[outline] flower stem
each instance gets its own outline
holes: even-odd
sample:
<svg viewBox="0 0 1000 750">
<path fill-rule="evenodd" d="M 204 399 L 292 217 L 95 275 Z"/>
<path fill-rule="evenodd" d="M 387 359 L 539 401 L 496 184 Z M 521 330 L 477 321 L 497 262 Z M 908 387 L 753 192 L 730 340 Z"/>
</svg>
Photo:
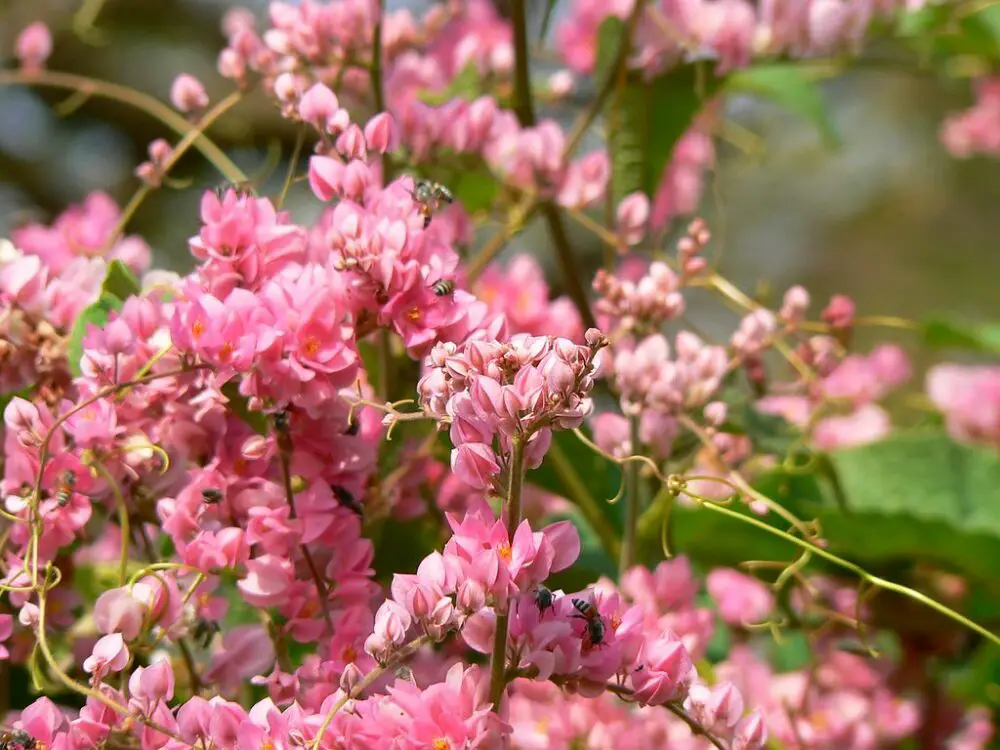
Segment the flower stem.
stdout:
<svg viewBox="0 0 1000 750">
<path fill-rule="evenodd" d="M 398 650 L 388 662 L 375 668 L 359 682 L 355 688 L 341 697 L 328 713 L 311 744 L 311 750 L 319 750 L 323 738 L 337 713 L 351 700 L 356 699 L 386 672 L 407 659 L 423 646 L 431 642 L 431 637 L 424 635 L 415 639 Z"/>
<path fill-rule="evenodd" d="M 521 499 L 524 474 L 524 463 L 523 459 L 524 445 L 521 437 L 513 437 L 508 472 L 508 484 L 506 501 L 506 524 L 509 538 L 511 539 L 521 519 Z M 497 615 L 491 664 L 490 698 L 494 712 L 499 713 L 501 703 L 507 684 L 506 673 L 506 659 L 509 611 Z"/>
<path fill-rule="evenodd" d="M 134 107 L 153 117 L 180 135 L 197 132 L 196 127 L 165 104 L 145 93 L 122 85 L 63 72 L 43 70 L 30 72 L 0 70 L 0 85 L 17 84 L 55 88 L 83 92 L 87 94 L 116 100 Z M 193 145 L 228 180 L 235 183 L 246 182 L 247 176 L 222 150 L 203 133 L 197 133 Z"/>
<path fill-rule="evenodd" d="M 631 462 L 624 466 L 626 487 L 624 529 L 619 561 L 619 575 L 623 574 L 635 564 L 636 554 L 636 531 L 639 513 L 640 497 L 640 464 L 636 462 Z M 638 415 L 629 416 L 631 453 L 640 453 L 640 437 L 639 433 L 640 419 Z"/>
</svg>

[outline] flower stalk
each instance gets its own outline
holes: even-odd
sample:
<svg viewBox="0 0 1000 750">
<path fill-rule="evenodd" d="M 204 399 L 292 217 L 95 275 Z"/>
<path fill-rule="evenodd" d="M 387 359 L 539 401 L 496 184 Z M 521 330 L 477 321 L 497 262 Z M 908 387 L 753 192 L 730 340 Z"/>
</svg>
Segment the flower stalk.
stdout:
<svg viewBox="0 0 1000 750">
<path fill-rule="evenodd" d="M 512 441 L 512 445 L 508 470 L 508 486 L 506 496 L 506 524 L 509 537 L 512 538 L 521 518 L 521 499 L 524 475 L 524 437 L 515 437 Z M 509 617 L 509 613 L 505 612 L 497 616 L 490 670 L 490 699 L 493 705 L 493 711 L 499 713 L 501 703 L 507 683 L 505 671 Z"/>
</svg>

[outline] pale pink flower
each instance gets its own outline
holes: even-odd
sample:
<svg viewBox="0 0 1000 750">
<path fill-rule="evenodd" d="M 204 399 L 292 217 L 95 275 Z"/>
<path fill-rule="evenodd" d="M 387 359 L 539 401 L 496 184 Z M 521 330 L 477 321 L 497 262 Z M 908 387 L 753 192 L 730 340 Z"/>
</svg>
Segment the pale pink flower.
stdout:
<svg viewBox="0 0 1000 750">
<path fill-rule="evenodd" d="M 710 572 L 706 581 L 708 592 L 716 602 L 723 620 L 731 624 L 744 626 L 763 622 L 774 607 L 774 595 L 763 583 L 752 577 L 727 568 L 720 568 Z"/>
<path fill-rule="evenodd" d="M 204 109 L 209 104 L 209 98 L 201 82 L 196 78 L 188 74 L 180 74 L 173 81 L 170 91 L 170 101 L 175 108 L 184 113 L 193 113 Z"/>
<path fill-rule="evenodd" d="M 112 633 L 101 638 L 95 643 L 91 654 L 83 663 L 83 669 L 93 675 L 93 680 L 98 681 L 109 673 L 121 671 L 129 661 L 130 655 L 121 633 Z"/>
<path fill-rule="evenodd" d="M 15 52 L 22 67 L 27 71 L 40 71 L 51 54 L 53 45 L 51 33 L 46 25 L 41 22 L 35 22 L 24 28 L 17 37 L 15 44 Z"/>
</svg>

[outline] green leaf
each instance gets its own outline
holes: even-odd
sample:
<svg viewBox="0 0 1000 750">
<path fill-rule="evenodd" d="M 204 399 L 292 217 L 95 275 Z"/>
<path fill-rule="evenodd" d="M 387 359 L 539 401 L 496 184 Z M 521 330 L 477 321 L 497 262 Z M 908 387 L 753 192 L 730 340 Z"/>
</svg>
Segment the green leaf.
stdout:
<svg viewBox="0 0 1000 750">
<path fill-rule="evenodd" d="M 847 513 L 826 511 L 819 516 L 832 550 L 865 563 L 920 559 L 938 563 L 954 571 L 985 581 L 991 581 L 1000 567 L 1000 456 L 993 450 L 958 444 L 942 433 L 899 435 L 878 443 L 832 452 L 829 457 L 847 502 Z"/>
<path fill-rule="evenodd" d="M 67 362 L 71 373 L 76 377 L 81 376 L 80 363 L 83 351 L 83 341 L 92 325 L 101 329 L 107 321 L 112 311 L 120 310 L 123 304 L 120 298 L 108 292 L 102 292 L 100 298 L 83 310 L 75 322 L 67 346 Z"/>
<path fill-rule="evenodd" d="M 460 201 L 467 212 L 472 213 L 489 209 L 493 206 L 499 187 L 498 180 L 487 172 L 479 171 L 462 171 L 456 175 L 450 186 L 452 192 L 456 199 Z"/>
<path fill-rule="evenodd" d="M 768 414 L 757 410 L 748 396 L 738 389 L 732 388 L 723 392 L 721 399 L 728 407 L 727 421 L 721 427 L 721 431 L 748 436 L 752 440 L 757 451 L 769 454 L 784 456 L 789 450 L 794 442 L 799 439 L 800 434 L 789 422 L 779 415 Z"/>
<path fill-rule="evenodd" d="M 539 42 L 544 43 L 546 39 L 551 20 L 557 1 L 558 0 L 547 0 L 546 7 L 544 12 L 539 34 Z"/>
<path fill-rule="evenodd" d="M 614 579 L 617 574 L 617 564 L 605 550 L 599 538 L 592 527 L 578 510 L 574 509 L 569 512 L 553 514 L 544 520 L 543 525 L 548 525 L 555 522 L 567 520 L 574 524 L 580 536 L 581 546 L 580 556 L 571 567 L 552 576 L 548 587 L 555 589 L 561 589 L 566 592 L 582 590 L 603 575 Z"/>
<path fill-rule="evenodd" d="M 262 412 L 250 410 L 248 399 L 239 392 L 239 386 L 237 381 L 231 380 L 222 387 L 221 392 L 227 399 L 229 409 L 252 428 L 256 432 L 261 435 L 268 435 L 268 430 L 267 418 Z"/>
<path fill-rule="evenodd" d="M 26 386 L 26 387 L 11 393 L 0 395 L 0 415 L 2 415 L 11 401 L 16 398 L 21 398 L 27 400 L 31 399 L 33 390 L 33 386 Z"/>
<path fill-rule="evenodd" d="M 650 81 L 644 81 L 635 74 L 630 74 L 624 89 L 610 97 L 605 114 L 608 121 L 615 196 L 615 200 L 640 189 L 652 198 L 659 185 L 663 172 L 670 160 L 677 143 L 687 131 L 704 104 L 713 96 L 720 84 L 706 64 L 693 64 L 679 67 Z"/>
<path fill-rule="evenodd" d="M 595 62 L 595 78 L 601 81 L 605 80 L 618 55 L 626 26 L 625 22 L 617 16 L 611 15 L 603 20 L 598 29 Z"/>
<path fill-rule="evenodd" d="M 808 74 L 808 68 L 802 64 L 792 63 L 773 63 L 775 64 L 758 65 L 731 73 L 725 87 L 729 93 L 748 93 L 773 101 L 805 119 L 814 125 L 826 143 L 831 146 L 839 145 L 840 140 L 820 90 Z"/>
<path fill-rule="evenodd" d="M 971 657 L 951 676 L 949 690 L 953 697 L 969 704 L 982 704 L 985 698 L 992 711 L 1000 710 L 1000 647 L 988 642 L 981 645 Z"/>
<path fill-rule="evenodd" d="M 621 471 L 619 467 L 596 453 L 569 431 L 555 431 L 553 435 L 551 451 L 540 467 L 526 474 L 526 481 L 549 492 L 568 499 L 579 507 L 592 526 L 601 525 L 601 535 L 606 541 L 612 536 L 620 536 L 623 527 L 624 511 L 622 503 L 612 504 L 608 501 L 616 495 L 621 485 Z"/>
<path fill-rule="evenodd" d="M 1000 353 L 1000 324 L 978 325 L 952 318 L 936 317 L 924 321 L 921 332 L 926 345 L 933 348 L 965 350 L 992 353 Z"/>
<path fill-rule="evenodd" d="M 454 99 L 459 98 L 471 100 L 477 97 L 480 93 L 480 83 L 481 77 L 475 63 L 468 63 L 458 75 L 454 77 L 446 88 L 440 91 L 425 91 L 418 94 L 418 98 L 425 103 L 434 106 L 444 105 Z"/>
<path fill-rule="evenodd" d="M 1000 564 L 1000 455 L 992 450 L 955 443 L 945 433 L 901 434 L 881 442 L 826 453 L 815 464 L 817 471 L 811 474 L 788 473 L 778 468 L 759 477 L 753 487 L 803 520 L 818 519 L 830 552 L 864 566 L 927 561 L 986 584 L 993 581 Z M 748 559 L 792 560 L 799 548 L 760 529 L 703 508 L 684 506 L 678 502 L 671 515 L 671 551 L 708 565 L 736 565 Z M 659 541 L 663 512 L 662 502 L 642 515 L 639 525 L 640 552 L 649 565 L 662 558 Z M 785 531 L 786 526 L 772 513 L 757 519 Z M 741 502 L 729 507 L 745 516 L 751 513 Z M 822 569 L 826 565 L 817 559 L 813 565 Z"/>
<path fill-rule="evenodd" d="M 142 289 L 139 282 L 129 268 L 120 260 L 114 259 L 109 264 L 102 287 L 102 293 L 109 294 L 121 300 L 125 300 L 132 296 L 138 296 Z"/>
<path fill-rule="evenodd" d="M 376 578 L 387 583 L 391 580 L 394 573 L 415 573 L 421 561 L 441 544 L 440 526 L 426 518 L 404 523 L 390 519 L 380 524 L 368 534 L 374 543 L 375 557 L 373 564 Z"/>
<path fill-rule="evenodd" d="M 940 60 L 960 56 L 970 56 L 996 60 L 1000 57 L 1000 8 L 995 4 L 985 4 L 975 12 L 959 14 L 955 12 L 960 6 L 956 3 L 928 4 L 915 12 L 903 14 L 896 29 L 899 36 L 910 39 L 922 51 Z"/>
</svg>

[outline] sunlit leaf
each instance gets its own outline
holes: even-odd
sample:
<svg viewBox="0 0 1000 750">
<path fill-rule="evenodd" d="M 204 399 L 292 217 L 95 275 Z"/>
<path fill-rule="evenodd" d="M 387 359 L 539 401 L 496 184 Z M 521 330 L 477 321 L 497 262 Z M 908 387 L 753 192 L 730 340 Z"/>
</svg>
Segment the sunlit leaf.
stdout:
<svg viewBox="0 0 1000 750">
<path fill-rule="evenodd" d="M 776 64 L 757 65 L 731 73 L 725 87 L 727 92 L 750 94 L 773 102 L 802 117 L 814 125 L 826 143 L 832 146 L 839 144 L 839 138 L 821 92 L 804 65 L 793 63 L 774 63 Z"/>
</svg>

